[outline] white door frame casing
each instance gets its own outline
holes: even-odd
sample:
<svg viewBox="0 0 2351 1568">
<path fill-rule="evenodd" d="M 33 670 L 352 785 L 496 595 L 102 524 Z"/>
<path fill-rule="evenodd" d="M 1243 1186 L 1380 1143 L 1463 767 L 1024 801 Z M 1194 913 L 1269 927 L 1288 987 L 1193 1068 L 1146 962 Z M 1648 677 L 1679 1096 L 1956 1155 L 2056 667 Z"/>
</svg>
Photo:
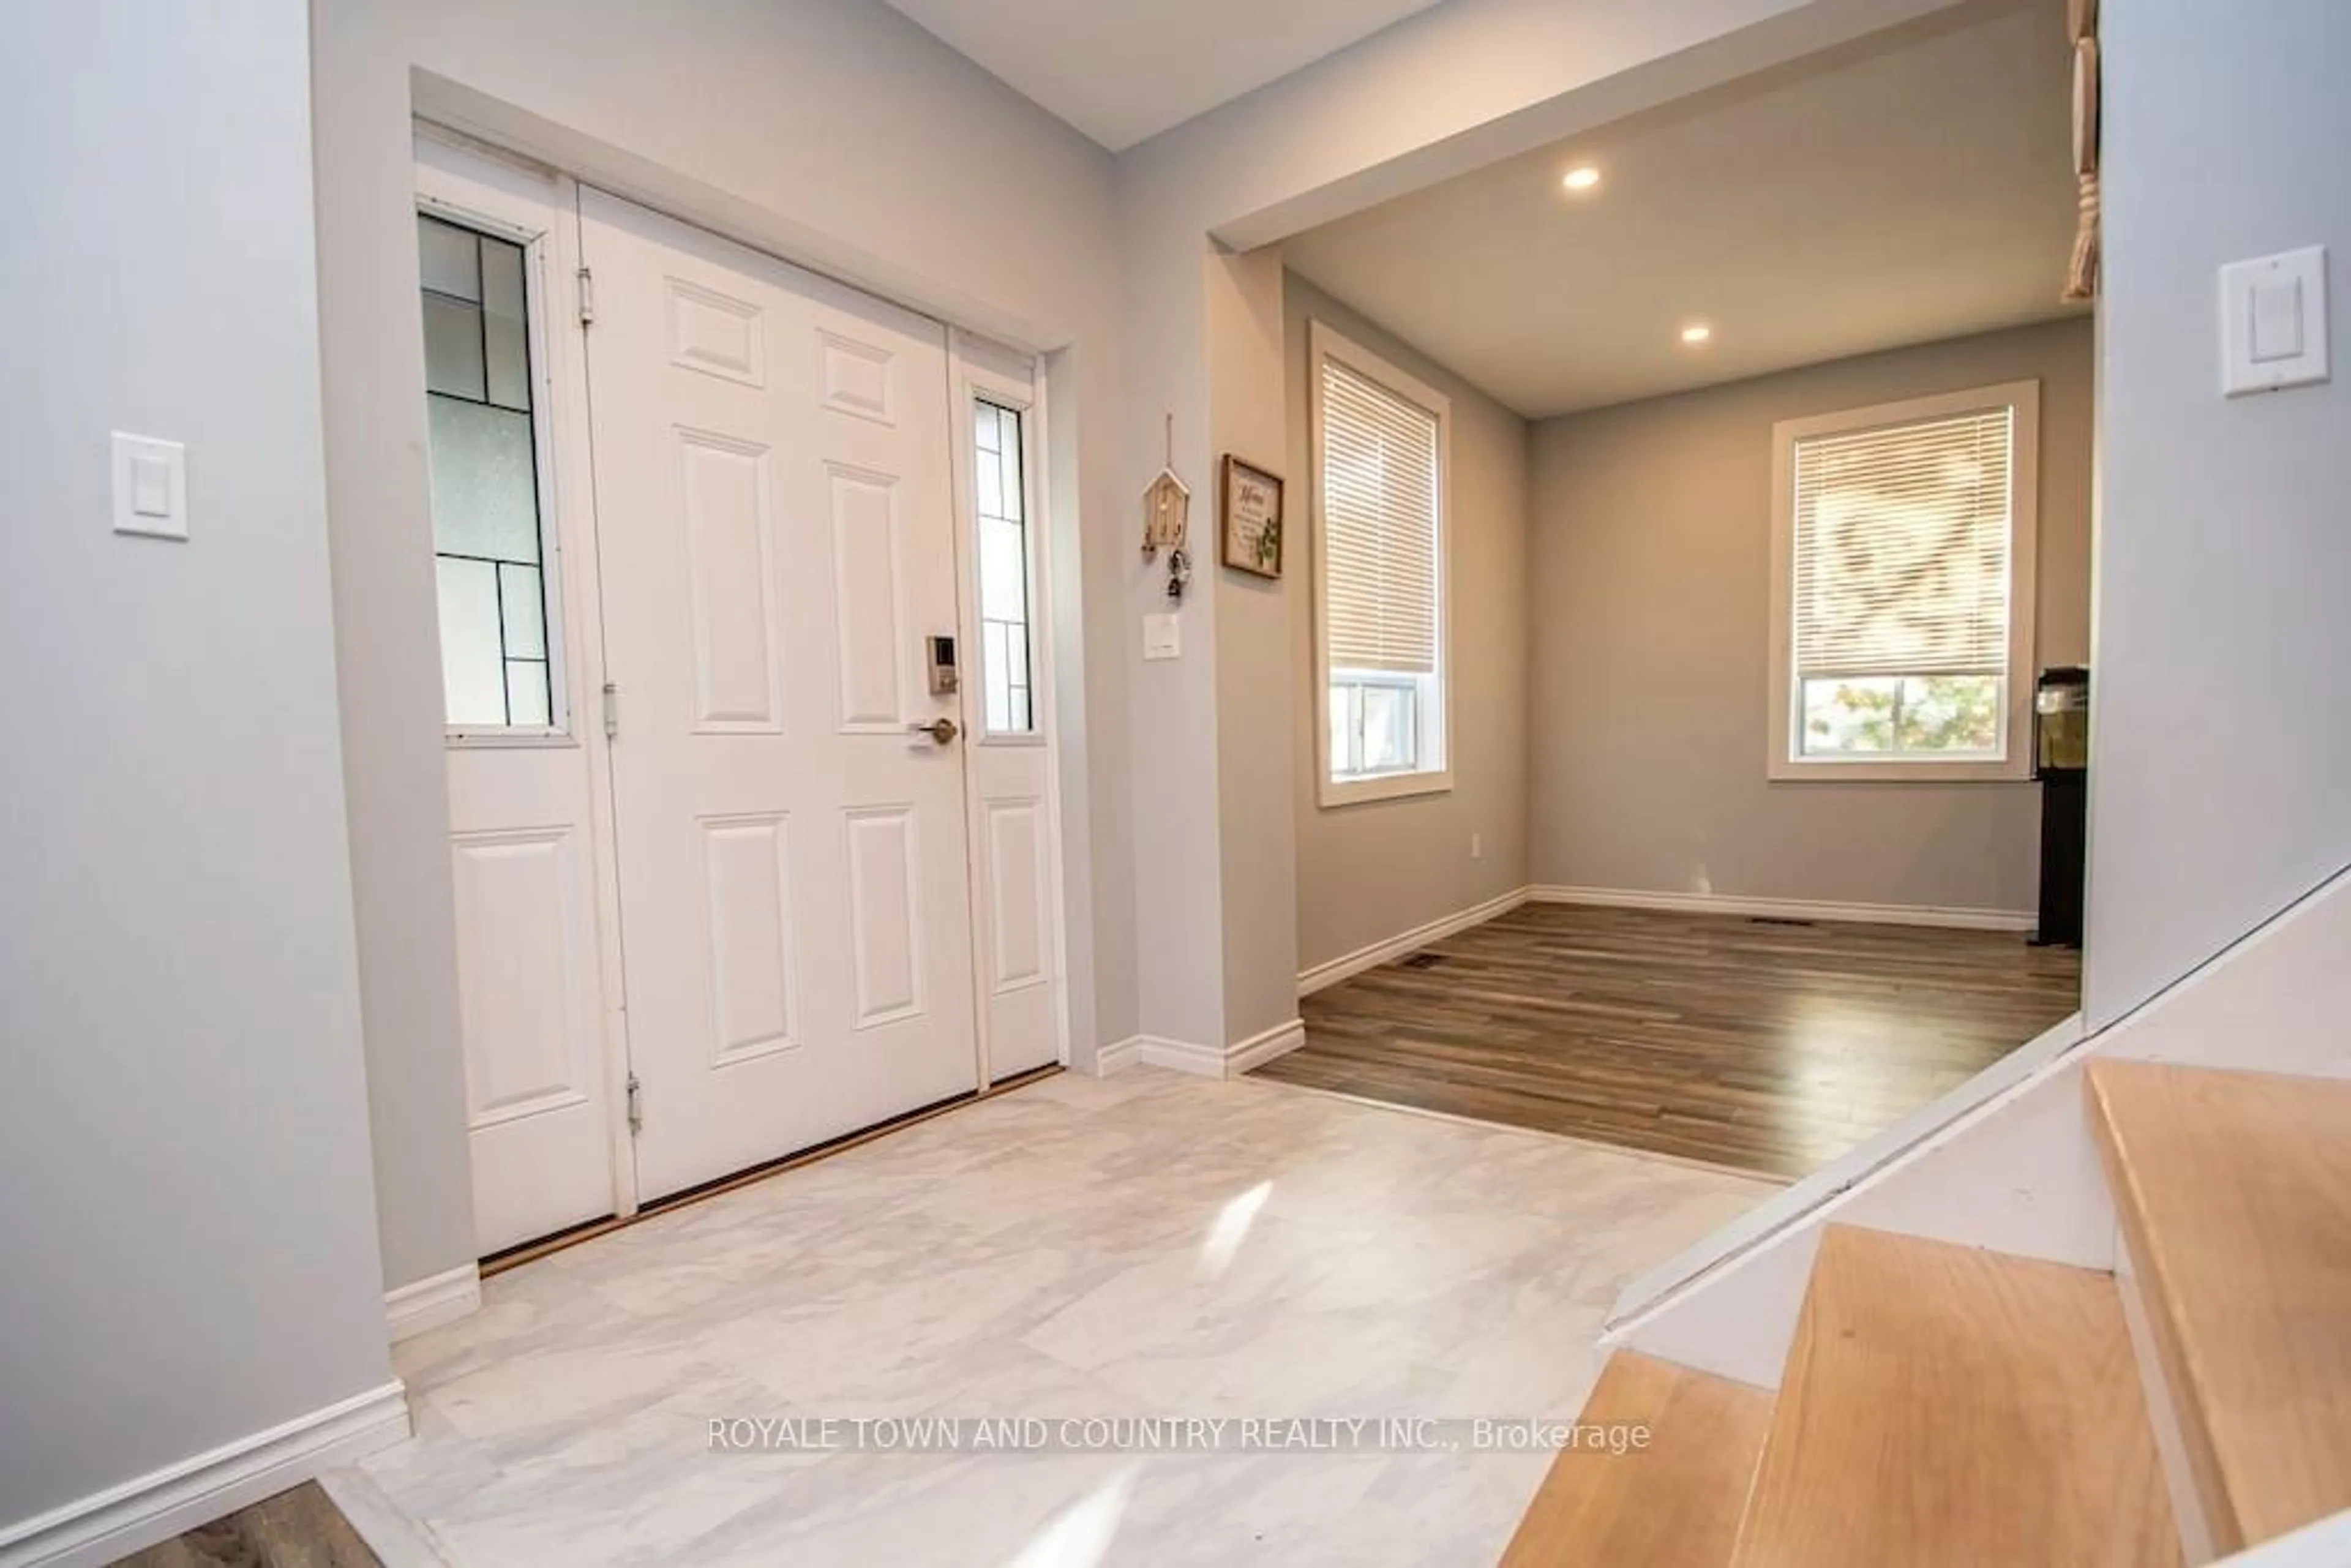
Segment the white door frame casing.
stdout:
<svg viewBox="0 0 2351 1568">
<path fill-rule="evenodd" d="M 578 348 L 589 296 L 581 277 L 577 193 L 584 177 L 559 171 L 531 154 L 421 117 L 417 120 L 419 211 L 442 211 L 478 227 L 521 235 L 532 221 L 511 211 L 485 210 L 470 182 L 429 172 L 428 162 L 492 172 L 491 184 L 545 183 L 554 213 L 534 315 L 549 339 L 546 381 L 552 382 L 542 465 L 557 499 L 547 522 L 560 574 L 562 692 L 569 709 L 570 735 L 455 736 L 449 745 L 468 749 L 577 747 L 582 767 L 591 773 L 596 1050 L 611 1133 L 612 1214 L 625 1218 L 639 1211 L 640 1195 L 628 1111 L 631 1072 L 622 965 L 618 862 L 611 799 L 610 744 L 598 704 L 606 682 L 584 356 Z M 1042 359 L 948 323 L 950 398 L 958 416 L 978 391 L 1022 410 L 1025 425 L 1024 480 L 1032 533 L 1030 564 L 1037 656 L 1032 695 L 1040 738 L 1024 744 L 1041 761 L 1049 993 L 1053 1063 L 1071 1061 L 1072 1005 L 1068 958 L 1066 878 L 1088 873 L 1087 846 L 1066 842 L 1061 797 L 1063 737 L 1055 699 L 1067 671 L 1055 630 L 1049 450 L 1052 436 Z M 972 497 L 958 493 L 956 514 L 959 592 L 958 634 L 967 673 L 977 670 L 976 550 L 967 549 Z M 984 943 L 975 920 L 972 995 L 980 1088 L 999 1077 L 990 1060 Z M 967 821 L 981 812 L 979 731 L 959 750 Z M 630 200 L 726 238 L 735 237 L 694 215 L 690 204 L 645 200 L 641 181 L 632 180 Z M 971 474 L 967 422 L 953 423 L 959 493 Z M 967 873 L 976 917 L 982 894 L 981 843 L 971 838 Z M 891 294 L 834 271 L 819 273 L 894 306 Z M 757 244 L 751 247 L 797 267 L 808 265 Z M 967 679 L 971 712 L 978 709 L 978 685 Z M 1018 359 L 1026 379 L 1010 372 Z"/>
</svg>

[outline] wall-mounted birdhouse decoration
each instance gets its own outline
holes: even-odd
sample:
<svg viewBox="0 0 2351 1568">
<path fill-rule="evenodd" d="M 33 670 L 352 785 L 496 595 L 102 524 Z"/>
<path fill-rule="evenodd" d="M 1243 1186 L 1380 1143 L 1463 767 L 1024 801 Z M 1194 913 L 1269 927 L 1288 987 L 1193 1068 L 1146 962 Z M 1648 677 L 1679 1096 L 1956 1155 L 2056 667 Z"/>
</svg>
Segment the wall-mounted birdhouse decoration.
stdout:
<svg viewBox="0 0 2351 1568">
<path fill-rule="evenodd" d="M 1145 558 L 1155 558 L 1161 549 L 1182 549 L 1187 535 L 1189 490 L 1171 469 L 1164 468 L 1148 486 L 1145 496 L 1145 526 L 1143 548 Z"/>
<path fill-rule="evenodd" d="M 1144 496 L 1144 527 L 1142 549 L 1145 559 L 1155 559 L 1160 550 L 1169 550 L 1167 598 L 1180 601 L 1190 574 L 1186 548 L 1190 491 L 1173 467 L 1173 413 L 1166 416 L 1166 456 L 1162 469 L 1146 488 Z"/>
</svg>

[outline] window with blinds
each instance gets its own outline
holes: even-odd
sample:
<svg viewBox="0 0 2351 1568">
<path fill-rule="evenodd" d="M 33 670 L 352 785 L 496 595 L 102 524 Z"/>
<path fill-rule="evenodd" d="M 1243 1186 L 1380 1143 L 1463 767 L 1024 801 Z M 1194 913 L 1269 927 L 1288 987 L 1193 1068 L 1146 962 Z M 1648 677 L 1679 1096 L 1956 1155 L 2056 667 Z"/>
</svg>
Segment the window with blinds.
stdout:
<svg viewBox="0 0 2351 1568">
<path fill-rule="evenodd" d="M 1319 636 L 1329 701 L 1325 800 L 1443 787 L 1443 512 L 1446 399 L 1317 323 L 1315 340 Z"/>
<path fill-rule="evenodd" d="M 1322 364 L 1323 408 L 1322 485 L 1326 558 L 1326 636 L 1333 668 L 1428 675 L 1437 668 L 1437 418 L 1333 358 Z"/>
<path fill-rule="evenodd" d="M 2031 447 L 2019 445 L 2020 419 L 2038 403 L 2007 388 L 1875 410 L 1782 426 L 1781 556 L 1786 611 L 1775 631 L 1784 651 L 1792 762 L 2006 763 L 2021 625 L 2019 502 Z"/>
</svg>

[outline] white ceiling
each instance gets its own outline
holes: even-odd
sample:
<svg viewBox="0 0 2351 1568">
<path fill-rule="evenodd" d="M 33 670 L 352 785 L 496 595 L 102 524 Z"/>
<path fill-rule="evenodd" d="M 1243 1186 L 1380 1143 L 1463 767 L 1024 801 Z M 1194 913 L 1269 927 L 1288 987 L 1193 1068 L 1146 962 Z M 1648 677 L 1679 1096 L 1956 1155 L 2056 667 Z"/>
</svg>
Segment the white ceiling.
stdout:
<svg viewBox="0 0 2351 1568">
<path fill-rule="evenodd" d="M 2067 313 L 2057 300 L 2074 229 L 2069 55 L 2061 0 L 1987 0 L 1933 27 L 1896 34 L 1810 67 L 1516 159 L 1305 234 L 1284 246 L 1287 265 L 1521 413 L 1536 418 Z M 1603 170 L 1603 185 L 1582 198 L 1562 192 L 1561 174 L 1586 162 Z M 1686 323 L 1710 323 L 1713 341 L 1694 350 L 1677 340 Z"/>
<path fill-rule="evenodd" d="M 1021 93 L 1113 152 L 1124 149 L 1372 35 L 1438 0 L 887 0 L 891 5 Z"/>
</svg>

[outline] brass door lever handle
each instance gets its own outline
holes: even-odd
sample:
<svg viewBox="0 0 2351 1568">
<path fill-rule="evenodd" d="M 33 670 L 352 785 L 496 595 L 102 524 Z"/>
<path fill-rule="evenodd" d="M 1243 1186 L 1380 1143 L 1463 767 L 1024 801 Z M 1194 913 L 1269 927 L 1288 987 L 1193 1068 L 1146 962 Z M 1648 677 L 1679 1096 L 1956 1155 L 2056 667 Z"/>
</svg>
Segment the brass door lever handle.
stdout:
<svg viewBox="0 0 2351 1568">
<path fill-rule="evenodd" d="M 910 733 L 926 734 L 937 745 L 943 747 L 952 744 L 960 734 L 959 726 L 951 718 L 943 716 L 928 723 L 908 725 Z"/>
</svg>

